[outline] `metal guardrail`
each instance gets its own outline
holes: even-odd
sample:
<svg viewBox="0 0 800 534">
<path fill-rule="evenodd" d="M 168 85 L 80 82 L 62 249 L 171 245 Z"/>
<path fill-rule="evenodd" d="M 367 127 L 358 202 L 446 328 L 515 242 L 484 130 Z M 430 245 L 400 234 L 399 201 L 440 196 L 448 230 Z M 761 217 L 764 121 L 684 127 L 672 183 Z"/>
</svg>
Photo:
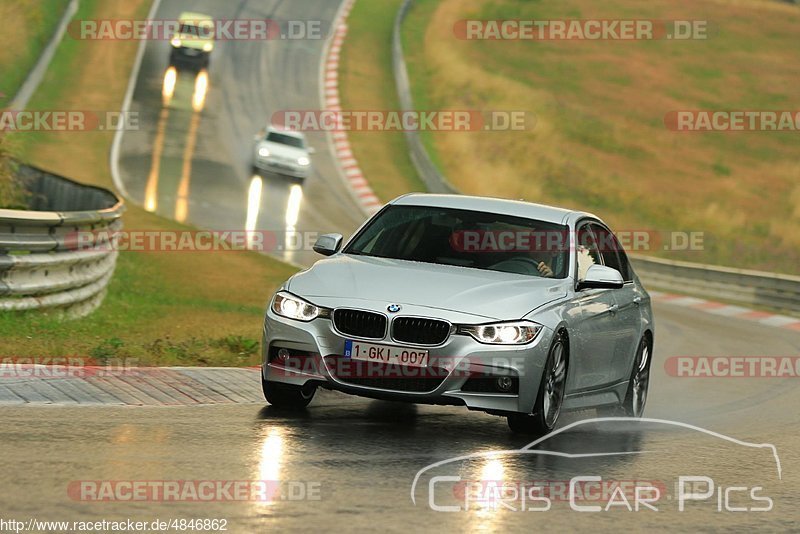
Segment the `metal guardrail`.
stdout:
<svg viewBox="0 0 800 534">
<path fill-rule="evenodd" d="M 757 271 L 730 268 L 648 257 L 632 256 L 631 260 L 638 275 L 650 286 L 672 292 L 683 293 L 749 305 L 796 313 L 800 311 L 800 277 Z"/>
<path fill-rule="evenodd" d="M 800 277 L 754 271 L 742 270 L 699 264 L 636 256 L 631 259 L 637 274 L 648 286 L 668 291 L 720 299 L 751 306 L 756 306 L 800 314 Z M 430 192 L 443 193 L 455 193 L 459 192 L 436 168 L 421 141 L 417 131 L 405 132 L 410 155 L 418 173 Z M 402 111 L 413 110 L 409 78 L 402 49 L 401 26 L 414 0 L 405 0 L 396 15 L 393 31 L 393 64 L 396 83 Z"/>
<path fill-rule="evenodd" d="M 456 188 L 440 173 L 430 157 L 423 144 L 418 131 L 414 130 L 405 130 L 405 136 L 410 158 L 419 176 L 430 193 L 453 193 L 457 192 Z M 392 53 L 394 74 L 401 110 L 405 112 L 414 110 L 407 70 L 402 47 L 401 27 L 409 8 L 413 0 L 405 0 L 398 12 L 394 21 Z"/>
<path fill-rule="evenodd" d="M 43 309 L 48 308 L 58 309 L 70 316 L 87 315 L 101 303 L 115 267 L 117 254 L 106 240 L 85 239 L 104 231 L 112 232 L 121 228 L 121 216 L 125 206 L 114 194 L 104 189 L 84 185 L 31 167 L 20 166 L 19 177 L 31 194 L 29 210 L 0 209 L 0 311 Z M 76 240 L 80 232 L 81 237 L 80 248 Z"/>
</svg>

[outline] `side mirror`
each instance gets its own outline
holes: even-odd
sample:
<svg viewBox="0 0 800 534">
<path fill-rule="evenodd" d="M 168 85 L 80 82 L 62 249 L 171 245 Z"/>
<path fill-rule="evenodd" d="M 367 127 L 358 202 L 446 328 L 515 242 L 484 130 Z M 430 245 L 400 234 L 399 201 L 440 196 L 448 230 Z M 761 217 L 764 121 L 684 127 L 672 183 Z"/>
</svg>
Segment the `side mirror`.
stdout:
<svg viewBox="0 0 800 534">
<path fill-rule="evenodd" d="M 332 233 L 334 234 L 326 234 L 319 236 L 313 247 L 313 250 L 318 253 L 325 256 L 329 256 L 334 254 L 338 251 L 342 244 L 343 236 L 340 234 Z"/>
<path fill-rule="evenodd" d="M 579 291 L 585 289 L 618 289 L 624 287 L 624 281 L 620 272 L 610 267 L 599 265 L 592 265 L 588 270 L 584 279 L 579 281 L 577 288 Z"/>
<path fill-rule="evenodd" d="M 313 147 L 308 147 L 307 150 L 307 152 L 311 155 L 315 154 L 316 152 L 315 148 Z"/>
</svg>

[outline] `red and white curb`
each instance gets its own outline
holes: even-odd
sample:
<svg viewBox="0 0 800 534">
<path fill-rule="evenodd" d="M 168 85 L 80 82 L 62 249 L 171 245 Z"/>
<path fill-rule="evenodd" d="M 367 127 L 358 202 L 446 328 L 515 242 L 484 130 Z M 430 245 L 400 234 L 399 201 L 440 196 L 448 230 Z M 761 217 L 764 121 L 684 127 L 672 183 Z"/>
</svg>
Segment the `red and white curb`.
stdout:
<svg viewBox="0 0 800 534">
<path fill-rule="evenodd" d="M 753 321 L 766 326 L 777 327 L 800 331 L 800 319 L 793 317 L 754 310 L 739 306 L 726 304 L 688 296 L 650 291 L 651 298 L 656 302 L 661 302 L 672 305 L 685 307 L 717 315 Z"/>
<path fill-rule="evenodd" d="M 353 154 L 346 132 L 342 130 L 338 130 L 331 133 L 334 153 L 346 182 L 354 197 L 362 208 L 368 215 L 372 215 L 379 210 L 382 204 L 370 186 L 363 174 Z M 334 25 L 335 30 L 328 52 L 325 64 L 323 80 L 323 91 L 324 107 L 326 111 L 340 112 L 342 110 L 338 87 L 339 63 L 341 51 L 347 32 L 346 20 L 356 0 L 346 0 L 342 6 Z"/>
</svg>

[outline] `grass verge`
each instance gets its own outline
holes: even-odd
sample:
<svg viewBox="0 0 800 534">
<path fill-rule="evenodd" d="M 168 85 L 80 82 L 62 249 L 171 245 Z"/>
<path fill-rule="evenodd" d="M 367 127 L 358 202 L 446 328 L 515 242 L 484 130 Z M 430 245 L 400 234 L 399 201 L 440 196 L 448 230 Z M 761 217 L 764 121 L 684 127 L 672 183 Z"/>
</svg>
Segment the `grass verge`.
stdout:
<svg viewBox="0 0 800 534">
<path fill-rule="evenodd" d="M 800 167 L 797 163 L 797 133 L 675 133 L 663 126 L 667 112 L 684 109 L 733 110 L 792 110 L 800 71 L 793 49 L 800 8 L 763 0 L 653 1 L 645 6 L 634 0 L 541 2 L 510 0 L 416 0 L 403 27 L 403 40 L 415 104 L 420 109 L 465 109 L 533 112 L 537 123 L 526 131 L 422 132 L 422 139 L 436 164 L 464 193 L 529 200 L 596 212 L 619 231 L 649 231 L 657 234 L 703 232 L 703 250 L 646 250 L 637 252 L 690 261 L 796 274 L 800 258 Z M 453 24 L 462 19 L 614 19 L 709 20 L 712 36 L 703 41 L 597 42 L 464 41 L 453 37 Z M 371 183 L 393 173 L 388 138 L 373 134 L 367 177 Z M 390 44 L 390 25 L 351 25 L 347 43 Z M 394 82 L 390 68 L 372 68 L 370 84 L 387 88 Z M 399 3 L 360 1 L 361 13 L 399 7 Z"/>
<path fill-rule="evenodd" d="M 147 365 L 256 365 L 263 313 L 270 293 L 296 269 L 257 253 L 242 252 L 197 253 L 120 252 L 115 274 L 103 305 L 89 317 L 63 322 L 55 313 L 0 314 L 0 333 L 4 356 L 70 356 L 100 359 L 131 359 Z M 73 40 L 67 37 L 60 47 L 43 82 L 31 101 L 30 109 L 81 109 L 119 111 L 138 43 L 131 41 L 99 42 Z M 107 163 L 113 132 L 40 132 L 14 134 L 13 147 L 19 157 L 45 169 L 87 183 L 113 189 Z M 144 18 L 151 3 L 146 0 L 82 0 L 78 18 Z M 123 220 L 129 228 L 176 231 L 190 228 L 160 217 L 130 204 Z"/>
<path fill-rule="evenodd" d="M 537 116 L 535 127 L 523 132 L 427 132 L 422 138 L 447 176 L 465 193 L 531 200 L 597 212 L 618 230 L 646 230 L 658 232 L 704 232 L 704 249 L 699 251 L 654 250 L 645 252 L 683 260 L 792 273 L 800 262 L 800 168 L 797 158 L 797 132 L 676 133 L 664 127 L 664 115 L 673 110 L 793 110 L 800 71 L 793 49 L 800 12 L 796 6 L 757 0 L 652 1 L 645 5 L 634 0 L 535 2 L 512 0 L 417 0 L 404 25 L 404 38 L 417 107 L 530 111 Z M 713 30 L 708 40 L 631 42 L 599 41 L 469 41 L 453 38 L 454 22 L 465 19 L 494 20 L 615 19 L 708 20 Z"/>
<path fill-rule="evenodd" d="M 0 35 L 0 62 L 3 72 L 0 78 L 0 107 L 8 104 L 17 92 L 52 36 L 70 0 L 50 0 L 46 2 L 39 0 L 15 0 L 0 3 L 0 19 L 3 23 L 3 31 Z"/>
<path fill-rule="evenodd" d="M 343 110 L 400 110 L 392 69 L 392 30 L 395 16 L 402 0 L 358 0 L 348 18 L 348 33 L 342 49 L 339 74 L 339 88 Z M 425 191 L 425 187 L 417 175 L 409 157 L 403 132 L 360 132 L 355 131 L 347 133 L 354 154 L 376 195 L 384 202 L 410 191 Z"/>
</svg>

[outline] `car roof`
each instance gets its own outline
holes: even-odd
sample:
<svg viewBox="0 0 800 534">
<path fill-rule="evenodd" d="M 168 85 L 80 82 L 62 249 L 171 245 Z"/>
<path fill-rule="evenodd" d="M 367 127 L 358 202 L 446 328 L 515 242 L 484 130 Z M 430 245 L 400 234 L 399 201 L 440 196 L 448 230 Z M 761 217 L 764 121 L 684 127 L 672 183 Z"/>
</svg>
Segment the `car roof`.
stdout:
<svg viewBox="0 0 800 534">
<path fill-rule="evenodd" d="M 494 213 L 527 218 L 558 224 L 572 224 L 584 217 L 598 218 L 590 213 L 518 200 L 450 194 L 438 194 L 412 193 L 397 198 L 390 203 L 396 205 L 442 207 Z"/>
<path fill-rule="evenodd" d="M 271 125 L 267 127 L 267 132 L 273 132 L 283 134 L 285 135 L 302 139 L 305 139 L 305 136 L 303 132 L 289 129 L 284 129 Z"/>
<path fill-rule="evenodd" d="M 211 16 L 199 13 L 193 12 L 182 12 L 178 18 L 179 22 L 213 22 L 213 18 Z"/>
</svg>

